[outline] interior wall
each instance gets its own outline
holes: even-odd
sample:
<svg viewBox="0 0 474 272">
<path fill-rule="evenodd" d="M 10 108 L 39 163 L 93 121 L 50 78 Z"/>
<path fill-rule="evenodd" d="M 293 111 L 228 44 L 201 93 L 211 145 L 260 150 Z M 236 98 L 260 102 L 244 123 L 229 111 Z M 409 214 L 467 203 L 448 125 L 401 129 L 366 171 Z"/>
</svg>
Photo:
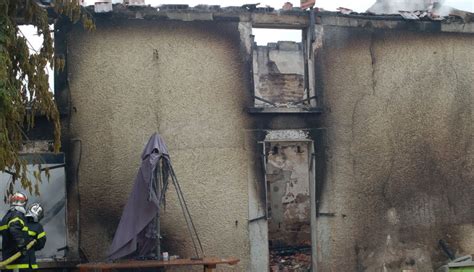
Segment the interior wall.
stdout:
<svg viewBox="0 0 474 272">
<path fill-rule="evenodd" d="M 254 46 L 253 53 L 253 78 L 255 95 L 279 106 L 286 106 L 291 105 L 304 99 L 305 94 L 304 81 L 305 74 L 304 63 L 304 57 L 302 43 L 291 42 L 287 41 L 275 41 L 274 43 L 270 43 L 266 46 Z M 255 107 L 268 107 L 272 105 L 257 99 L 255 101 Z"/>
<path fill-rule="evenodd" d="M 267 193 L 268 197 L 269 221 L 269 239 L 270 247 L 281 247 L 311 245 L 310 219 L 311 207 L 310 197 L 308 143 L 303 143 L 273 142 L 268 144 L 267 153 L 267 157 L 266 178 L 268 185 Z"/>
<path fill-rule="evenodd" d="M 268 142 L 266 146 L 266 168 L 268 223 L 268 245 L 270 249 L 270 271 L 290 270 L 303 271 L 311 268 L 312 243 L 311 218 L 312 206 L 311 204 L 314 200 L 310 184 L 314 180 L 310 176 L 310 162 L 309 142 Z"/>
</svg>

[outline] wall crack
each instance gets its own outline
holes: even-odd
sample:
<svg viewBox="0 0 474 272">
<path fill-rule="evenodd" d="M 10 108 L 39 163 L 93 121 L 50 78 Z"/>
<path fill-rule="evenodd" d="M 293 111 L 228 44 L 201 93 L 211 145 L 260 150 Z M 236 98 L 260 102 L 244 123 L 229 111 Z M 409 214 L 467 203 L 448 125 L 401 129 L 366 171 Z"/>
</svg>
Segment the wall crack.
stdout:
<svg viewBox="0 0 474 272">
<path fill-rule="evenodd" d="M 375 67 L 376 63 L 376 58 L 374 49 L 375 39 L 375 34 L 373 33 L 372 32 L 371 37 L 369 49 L 371 60 L 372 73 L 371 77 L 372 81 L 372 94 L 375 95 L 376 89 L 376 84 L 377 84 L 375 76 L 376 71 Z"/>
</svg>

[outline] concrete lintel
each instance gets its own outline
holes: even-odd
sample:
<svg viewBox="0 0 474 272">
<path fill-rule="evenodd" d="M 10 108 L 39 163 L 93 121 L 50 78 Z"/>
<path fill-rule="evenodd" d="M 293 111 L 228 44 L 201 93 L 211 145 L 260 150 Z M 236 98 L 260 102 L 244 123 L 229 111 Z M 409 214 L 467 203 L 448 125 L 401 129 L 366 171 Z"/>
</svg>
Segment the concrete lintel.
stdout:
<svg viewBox="0 0 474 272">
<path fill-rule="evenodd" d="M 318 24 L 331 26 L 350 27 L 354 27 L 374 29 L 395 30 L 403 30 L 434 33 L 439 32 L 444 32 L 465 33 L 470 34 L 474 33 L 474 23 L 464 23 L 454 22 L 448 23 L 440 21 L 420 21 L 406 20 L 393 16 L 383 18 L 380 16 L 361 16 L 353 15 L 355 16 L 339 16 L 335 14 L 318 14 L 316 22 Z"/>
<path fill-rule="evenodd" d="M 64 153 L 41 152 L 40 152 L 38 153 L 24 153 L 20 154 L 21 158 L 27 162 L 27 164 L 64 164 L 65 162 L 65 157 Z"/>
<path fill-rule="evenodd" d="M 212 21 L 213 19 L 213 13 L 208 12 L 196 13 L 192 13 L 172 12 L 167 12 L 167 17 L 172 20 L 191 21 Z"/>
<path fill-rule="evenodd" d="M 115 4 L 112 11 L 106 16 L 107 19 L 133 19 L 166 20 L 197 21 L 202 20 L 251 22 L 253 27 L 268 28 L 297 29 L 302 29 L 308 27 L 310 23 L 309 13 L 305 11 L 292 12 L 280 11 L 252 12 L 237 7 L 231 8 L 199 9 L 199 8 L 174 9 L 157 10 L 156 8 L 148 7 L 129 8 L 120 4 Z M 354 27 L 374 29 L 403 30 L 425 32 L 474 33 L 474 22 L 464 23 L 461 21 L 422 21 L 406 20 L 398 15 L 375 15 L 357 14 L 345 15 L 334 12 L 316 12 L 316 24 L 346 27 Z M 93 6 L 87 8 L 93 14 Z M 100 13 L 95 15 L 99 17 L 105 17 Z"/>
<path fill-rule="evenodd" d="M 303 16 L 299 15 L 297 16 L 293 14 L 273 13 L 251 13 L 251 19 L 254 27 L 269 28 L 278 28 L 297 29 L 301 29 L 307 27 L 309 23 L 309 16 Z"/>
<path fill-rule="evenodd" d="M 451 24 L 442 24 L 441 27 L 441 31 L 444 32 L 448 32 L 467 33 L 474 33 L 474 23 L 459 24 L 455 24 L 453 23 Z"/>
<path fill-rule="evenodd" d="M 157 20 L 165 20 L 169 19 L 186 21 L 203 20 L 226 21 L 233 21 L 250 22 L 257 27 L 280 28 L 297 29 L 308 27 L 309 19 L 306 11 L 291 12 L 279 11 L 257 12 L 250 12 L 239 7 L 231 8 L 201 9 L 197 8 L 175 9 L 164 9 L 160 10 L 148 6 L 144 7 L 127 8 L 126 6 L 119 4 L 115 4 L 112 11 L 108 14 L 107 19 L 137 19 L 137 13 L 140 19 Z M 94 7 L 90 6 L 86 8 L 92 13 L 94 13 Z M 101 16 L 99 13 L 95 16 Z"/>
<path fill-rule="evenodd" d="M 305 130 L 268 130 L 265 138 L 265 142 L 270 141 L 305 141 L 309 140 L 309 131 Z"/>
</svg>

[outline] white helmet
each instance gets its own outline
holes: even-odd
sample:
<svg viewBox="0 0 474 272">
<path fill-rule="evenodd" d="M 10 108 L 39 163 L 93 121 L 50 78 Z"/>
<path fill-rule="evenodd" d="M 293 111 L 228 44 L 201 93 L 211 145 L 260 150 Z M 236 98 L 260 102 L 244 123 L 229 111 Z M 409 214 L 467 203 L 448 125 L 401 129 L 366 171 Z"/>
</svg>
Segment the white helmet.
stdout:
<svg viewBox="0 0 474 272">
<path fill-rule="evenodd" d="M 42 206 L 38 203 L 33 203 L 28 209 L 27 214 L 26 212 L 26 217 L 32 217 L 34 221 L 34 222 L 38 222 L 42 219 L 44 215 L 44 211 Z"/>
<path fill-rule="evenodd" d="M 16 206 L 25 207 L 28 201 L 28 196 L 27 198 L 26 194 L 20 192 L 16 192 L 9 197 L 10 206 Z"/>
</svg>

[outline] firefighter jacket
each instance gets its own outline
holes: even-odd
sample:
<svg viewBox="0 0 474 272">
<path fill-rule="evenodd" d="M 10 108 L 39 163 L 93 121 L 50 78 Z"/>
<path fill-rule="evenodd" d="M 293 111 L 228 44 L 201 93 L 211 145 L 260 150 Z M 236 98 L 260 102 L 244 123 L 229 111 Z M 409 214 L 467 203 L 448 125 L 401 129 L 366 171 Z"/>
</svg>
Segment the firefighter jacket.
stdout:
<svg viewBox="0 0 474 272">
<path fill-rule="evenodd" d="M 36 258 L 35 251 L 41 250 L 45 246 L 46 240 L 46 233 L 43 228 L 41 224 L 37 222 L 34 222 L 32 218 L 28 217 L 27 216 L 27 220 L 26 224 L 28 228 L 28 233 L 30 238 L 28 242 L 35 239 L 37 240 L 36 244 L 28 251 L 27 256 L 21 256 L 19 263 L 25 263 L 30 264 L 30 269 L 37 269 L 38 267 L 36 262 Z"/>
<path fill-rule="evenodd" d="M 15 209 L 10 209 L 7 213 L 3 218 L 0 227 L 0 231 L 3 237 L 2 240 L 2 256 L 4 261 L 19 251 L 25 251 L 27 243 L 30 239 L 28 233 L 28 228 L 26 225 L 26 219 L 24 213 L 21 212 Z M 5 268 L 10 269 L 15 269 L 17 268 L 21 269 L 25 268 L 29 268 L 29 264 L 22 262 L 21 258 L 16 260 L 10 264 Z"/>
</svg>

